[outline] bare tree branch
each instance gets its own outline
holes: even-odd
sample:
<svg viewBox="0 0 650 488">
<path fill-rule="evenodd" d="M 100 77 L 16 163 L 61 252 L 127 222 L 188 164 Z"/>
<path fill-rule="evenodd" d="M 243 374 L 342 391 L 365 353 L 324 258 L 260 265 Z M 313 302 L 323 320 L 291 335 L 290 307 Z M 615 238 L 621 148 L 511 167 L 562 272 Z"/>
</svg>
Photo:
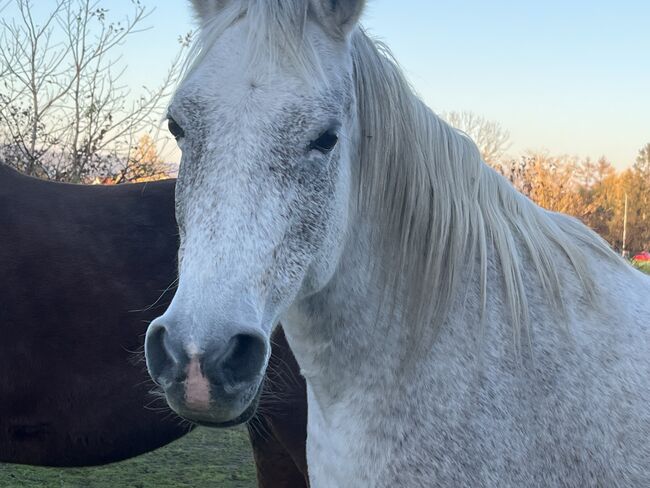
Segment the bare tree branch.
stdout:
<svg viewBox="0 0 650 488">
<path fill-rule="evenodd" d="M 511 145 L 509 132 L 503 129 L 497 122 L 493 122 L 486 119 L 471 112 L 448 112 L 441 115 L 449 124 L 466 133 L 477 145 L 485 162 L 495 167 L 501 163 L 501 160 Z"/>
<path fill-rule="evenodd" d="M 143 24 L 152 12 L 138 0 L 133 0 L 131 15 L 123 19 L 111 19 L 101 0 L 57 0 L 45 20 L 41 22 L 34 18 L 32 0 L 10 0 L 17 8 L 16 18 L 0 20 L 0 153 L 4 152 L 6 162 L 31 175 L 76 182 L 86 181 L 97 176 L 141 174 L 124 167 L 139 164 L 132 156 L 142 134 L 156 134 L 165 104 L 180 68 L 181 52 L 186 45 L 186 37 L 180 42 L 179 53 L 159 87 L 151 89 L 143 88 L 143 92 L 136 97 L 122 80 L 127 67 L 121 61 L 120 51 L 125 42 L 147 27 Z M 151 158 L 151 151 L 139 151 Z"/>
</svg>

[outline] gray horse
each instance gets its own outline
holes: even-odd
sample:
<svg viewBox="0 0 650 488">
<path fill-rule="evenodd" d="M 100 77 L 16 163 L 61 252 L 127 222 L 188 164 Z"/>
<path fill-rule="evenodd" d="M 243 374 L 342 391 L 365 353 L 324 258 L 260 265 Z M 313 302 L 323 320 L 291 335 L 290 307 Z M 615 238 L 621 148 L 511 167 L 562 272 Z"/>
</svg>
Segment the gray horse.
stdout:
<svg viewBox="0 0 650 488">
<path fill-rule="evenodd" d="M 270 334 L 280 319 L 308 385 L 308 461 L 313 487 L 650 486 L 650 280 L 623 263 L 598 236 L 572 218 L 543 211 L 482 162 L 473 142 L 444 123 L 415 96 L 386 49 L 369 39 L 358 25 L 363 0 L 193 0 L 201 31 L 191 63 L 169 108 L 170 127 L 183 153 L 176 198 L 181 237 L 179 288 L 169 309 L 148 328 L 146 351 L 150 374 L 164 388 L 169 405 L 182 416 L 207 425 L 227 426 L 247 420 L 253 412 L 268 358 Z"/>
</svg>

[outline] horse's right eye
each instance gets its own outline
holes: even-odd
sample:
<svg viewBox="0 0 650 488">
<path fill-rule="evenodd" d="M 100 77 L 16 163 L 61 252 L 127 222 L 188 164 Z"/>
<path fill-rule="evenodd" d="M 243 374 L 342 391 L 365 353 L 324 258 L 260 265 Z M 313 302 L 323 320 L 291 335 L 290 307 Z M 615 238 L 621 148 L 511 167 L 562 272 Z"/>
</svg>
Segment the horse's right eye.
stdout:
<svg viewBox="0 0 650 488">
<path fill-rule="evenodd" d="M 311 150 L 316 150 L 324 154 L 330 153 L 338 143 L 338 137 L 337 133 L 333 130 L 327 130 L 320 135 L 316 140 L 311 142 L 309 148 Z"/>
<path fill-rule="evenodd" d="M 184 137 L 185 135 L 184 131 L 176 121 L 171 117 L 169 117 L 168 120 L 168 129 L 174 138 L 177 140 Z"/>
</svg>

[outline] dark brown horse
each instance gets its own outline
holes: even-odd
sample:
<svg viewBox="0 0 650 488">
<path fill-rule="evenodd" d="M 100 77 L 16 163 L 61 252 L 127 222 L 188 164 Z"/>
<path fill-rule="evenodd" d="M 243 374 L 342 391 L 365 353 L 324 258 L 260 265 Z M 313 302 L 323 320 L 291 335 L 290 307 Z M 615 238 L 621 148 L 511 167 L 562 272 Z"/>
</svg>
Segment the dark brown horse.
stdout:
<svg viewBox="0 0 650 488">
<path fill-rule="evenodd" d="M 0 461 L 52 466 L 85 466 L 119 461 L 157 448 L 185 434 L 189 430 L 150 393 L 152 386 L 143 363 L 138 361 L 147 324 L 167 306 L 173 294 L 176 271 L 177 232 L 174 216 L 174 180 L 110 187 L 58 184 L 26 177 L 0 164 Z M 258 416 L 249 427 L 261 487 L 306 487 L 306 465 L 305 456 L 306 402 L 303 382 L 281 330 L 276 335 L 266 392 L 262 397 Z"/>
</svg>

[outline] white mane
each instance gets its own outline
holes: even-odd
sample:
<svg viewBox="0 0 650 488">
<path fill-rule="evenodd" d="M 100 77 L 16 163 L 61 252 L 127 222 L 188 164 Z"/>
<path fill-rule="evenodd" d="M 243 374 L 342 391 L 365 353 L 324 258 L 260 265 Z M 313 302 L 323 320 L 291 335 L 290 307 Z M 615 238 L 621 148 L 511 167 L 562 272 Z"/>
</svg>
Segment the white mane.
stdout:
<svg viewBox="0 0 650 488">
<path fill-rule="evenodd" d="M 351 44 L 361 133 L 359 150 L 360 166 L 358 193 L 360 208 L 377 222 L 376 235 L 391 267 L 382 278 L 389 284 L 404 280 L 407 284 L 406 308 L 409 312 L 408 322 L 419 324 L 412 330 L 414 343 L 422 343 L 423 337 L 432 337 L 447 317 L 462 276 L 469 271 L 480 273 L 482 308 L 486 307 L 488 255 L 492 253 L 497 257 L 516 339 L 528 321 L 528 306 L 523 276 L 523 262 L 530 262 L 549 301 L 562 312 L 562 284 L 556 258 L 558 253 L 565 254 L 589 297 L 597 291 L 584 252 L 589 249 L 613 259 L 618 258 L 600 237 L 573 219 L 545 211 L 514 190 L 508 182 L 484 163 L 475 144 L 467 137 L 440 119 L 415 95 L 386 47 L 370 39 L 361 28 L 352 33 Z M 319 74 L 318 60 L 303 31 L 311 11 L 308 0 L 269 2 L 265 0 L 244 0 L 230 3 L 212 18 L 203 23 L 200 35 L 191 52 L 185 75 L 190 74 L 224 30 L 245 15 L 251 24 L 248 63 L 260 56 L 269 57 L 306 73 Z M 406 297 L 393 297 L 397 302 Z"/>
<path fill-rule="evenodd" d="M 364 211 L 371 212 L 379 223 L 378 234 L 390 262 L 397 263 L 391 270 L 393 280 L 407 278 L 408 284 L 407 310 L 418 325 L 414 340 L 420 343 L 423 335 L 434 333 L 447 317 L 460 281 L 468 266 L 480 273 L 482 308 L 486 305 L 488 254 L 491 249 L 498 258 L 515 337 L 518 342 L 521 327 L 528 323 L 528 306 L 522 273 L 524 260 L 530 261 L 547 297 L 560 311 L 564 310 L 556 255 L 561 252 L 569 259 L 589 298 L 597 291 L 584 253 L 588 248 L 612 259 L 618 259 L 605 241 L 573 218 L 547 212 L 516 191 L 507 181 L 483 162 L 478 149 L 471 139 L 436 116 L 413 92 L 387 48 L 359 30 L 353 36 L 353 54 L 361 131 L 361 160 L 360 195 Z"/>
</svg>

